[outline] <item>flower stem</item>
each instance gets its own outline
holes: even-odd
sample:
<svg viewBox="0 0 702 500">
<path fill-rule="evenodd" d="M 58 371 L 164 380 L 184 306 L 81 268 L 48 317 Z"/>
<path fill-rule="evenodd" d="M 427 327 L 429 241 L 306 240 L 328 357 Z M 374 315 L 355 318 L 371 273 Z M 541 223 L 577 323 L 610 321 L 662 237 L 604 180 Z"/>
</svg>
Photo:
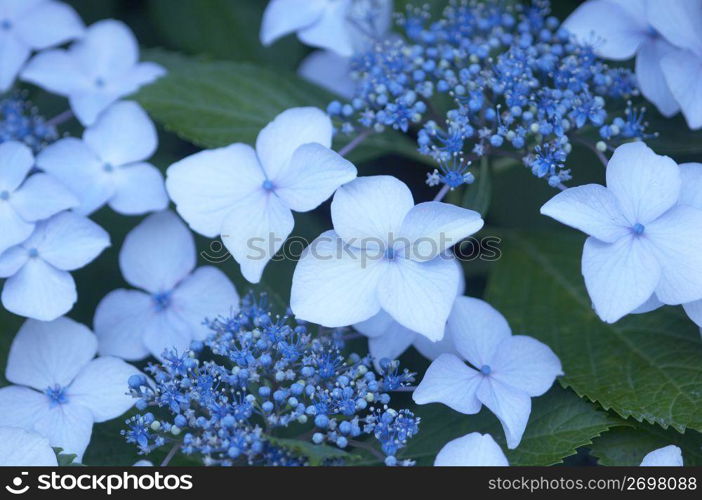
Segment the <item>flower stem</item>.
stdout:
<svg viewBox="0 0 702 500">
<path fill-rule="evenodd" d="M 446 195 L 449 192 L 450 188 L 448 185 L 444 185 L 439 192 L 438 192 L 433 201 L 441 201 Z"/>
<path fill-rule="evenodd" d="M 182 443 L 177 441 L 168 453 L 160 465 L 161 466 L 166 466 L 172 459 L 180 448 Z"/>
<path fill-rule="evenodd" d="M 61 113 L 48 120 L 46 123 L 48 126 L 55 127 L 61 125 L 69 120 L 74 117 L 74 112 L 70 109 L 69 109 Z"/>
<path fill-rule="evenodd" d="M 345 157 L 364 141 L 371 133 L 369 130 L 365 130 L 357 136 L 342 148 L 338 152 L 338 154 Z"/>
</svg>

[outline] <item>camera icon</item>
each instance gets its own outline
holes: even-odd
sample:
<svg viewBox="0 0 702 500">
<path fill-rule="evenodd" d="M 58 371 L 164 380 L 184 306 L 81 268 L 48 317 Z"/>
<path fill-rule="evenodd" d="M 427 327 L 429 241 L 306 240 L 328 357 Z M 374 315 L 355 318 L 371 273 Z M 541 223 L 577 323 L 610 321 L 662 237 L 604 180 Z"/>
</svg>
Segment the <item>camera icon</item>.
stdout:
<svg viewBox="0 0 702 500">
<path fill-rule="evenodd" d="M 13 494 L 18 495 L 26 493 L 29 489 L 29 484 L 22 487 L 23 481 L 22 476 L 27 476 L 29 472 L 21 472 L 19 476 L 14 477 L 12 481 L 12 485 L 6 485 L 5 487 L 7 491 Z"/>
</svg>

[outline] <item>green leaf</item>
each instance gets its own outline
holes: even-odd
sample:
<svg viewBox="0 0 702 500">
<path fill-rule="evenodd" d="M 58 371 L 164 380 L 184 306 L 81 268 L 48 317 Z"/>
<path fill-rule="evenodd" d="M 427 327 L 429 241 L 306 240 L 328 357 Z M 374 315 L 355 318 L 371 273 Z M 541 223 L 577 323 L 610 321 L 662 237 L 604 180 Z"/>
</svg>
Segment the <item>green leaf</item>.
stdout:
<svg viewBox="0 0 702 500">
<path fill-rule="evenodd" d="M 605 324 L 594 314 L 580 271 L 583 237 L 574 233 L 532 233 L 528 236 L 510 232 L 504 235 L 502 257 L 495 265 L 488 284 L 487 300 L 508 317 L 514 331 L 535 337 L 549 345 L 561 359 L 565 375 L 560 381 L 577 393 L 599 403 L 606 410 L 611 409 L 623 417 L 659 424 L 664 427 L 672 426 L 681 431 L 688 427 L 702 431 L 702 345 L 698 328 L 677 308 L 664 308 L 648 314 L 630 316 L 614 324 Z"/>
<path fill-rule="evenodd" d="M 260 130 L 277 115 L 288 108 L 303 106 L 313 106 L 324 109 L 333 98 L 330 94 L 302 80 L 292 73 L 239 62 L 208 61 L 190 58 L 160 50 L 147 51 L 146 57 L 167 67 L 170 73 L 139 92 L 135 97 L 154 119 L 183 139 L 205 148 L 221 147 L 237 142 L 253 144 Z M 432 164 L 431 159 L 417 152 L 416 144 L 406 136 L 391 130 L 381 134 L 371 135 L 348 155 L 352 161 L 361 162 L 386 154 L 396 154 Z M 338 141 L 337 149 L 350 140 L 344 138 Z"/>
<path fill-rule="evenodd" d="M 419 465 L 431 465 L 438 452 L 447 442 L 472 432 L 490 433 L 501 446 L 511 465 L 530 466 L 544 466 L 559 463 L 565 458 L 575 453 L 577 448 L 591 443 L 592 439 L 616 424 L 618 420 L 597 409 L 590 403 L 577 397 L 572 391 L 555 386 L 544 396 L 532 400 L 532 412 L 520 445 L 514 450 L 507 450 L 503 429 L 495 416 L 485 408 L 477 415 L 465 415 L 454 411 L 444 405 L 436 404 L 418 407 L 414 410 L 416 415 L 421 417 L 420 431 L 416 437 L 409 441 L 408 445 L 402 453 L 402 457 L 416 459 Z"/>
<path fill-rule="evenodd" d="M 76 454 L 66 454 L 62 453 L 64 448 L 56 447 L 52 447 L 56 455 L 58 466 L 79 466 L 84 465 L 78 462 L 75 462 Z"/>
<path fill-rule="evenodd" d="M 591 448 L 591 454 L 596 457 L 601 465 L 614 466 L 638 466 L 646 454 L 652 451 L 672 444 L 682 448 L 684 466 L 702 466 L 702 434 L 688 429 L 683 435 L 672 429 L 664 430 L 657 426 L 644 424 L 631 424 L 630 426 L 612 429 L 593 441 Z"/>
<path fill-rule="evenodd" d="M 347 463 L 357 461 L 359 457 L 338 448 L 326 445 L 318 445 L 305 441 L 293 439 L 276 438 L 270 436 L 266 438 L 272 443 L 307 458 L 311 466 L 318 466 L 322 465 L 329 460 L 342 459 Z"/>
<path fill-rule="evenodd" d="M 259 32 L 266 3 L 258 0 L 150 0 L 148 5 L 151 18 L 158 31 L 172 47 L 192 55 L 203 54 L 219 59 L 256 62 L 278 68 L 291 70 L 297 66 L 307 51 L 297 40 L 295 36 L 287 36 L 270 47 L 264 47 L 259 38 Z"/>
<path fill-rule="evenodd" d="M 476 211 L 484 217 L 489 208 L 492 194 L 492 177 L 490 163 L 487 157 L 481 157 L 480 169 L 476 181 L 472 184 L 468 186 L 464 193 L 461 203 L 463 207 Z"/>
</svg>

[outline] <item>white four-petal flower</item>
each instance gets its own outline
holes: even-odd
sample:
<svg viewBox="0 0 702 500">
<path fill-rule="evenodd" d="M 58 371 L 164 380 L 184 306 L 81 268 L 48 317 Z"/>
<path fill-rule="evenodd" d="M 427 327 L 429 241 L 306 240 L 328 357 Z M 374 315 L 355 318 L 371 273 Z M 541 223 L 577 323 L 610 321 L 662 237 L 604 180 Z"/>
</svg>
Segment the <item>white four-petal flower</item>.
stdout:
<svg viewBox="0 0 702 500">
<path fill-rule="evenodd" d="M 60 180 L 80 198 L 80 205 L 75 211 L 88 216 L 107 202 L 117 212 L 127 215 L 135 215 L 166 209 L 168 202 L 163 177 L 157 168 L 144 161 L 155 153 L 157 145 L 156 129 L 146 113 L 138 104 L 128 101 L 122 101 L 112 105 L 101 114 L 96 122 L 85 130 L 82 141 L 76 138 L 64 138 L 46 147 L 37 157 L 37 166 Z"/>
<path fill-rule="evenodd" d="M 143 85 L 148 84 L 164 74 L 165 70 L 157 64 L 146 62 L 139 62 L 139 49 L 137 41 L 129 28 L 121 22 L 113 20 L 104 20 L 91 25 L 82 39 L 74 43 L 66 50 L 55 49 L 42 52 L 31 59 L 21 74 L 21 78 L 56 94 L 68 97 L 72 110 L 83 125 L 91 125 L 101 112 L 118 99 L 137 90 Z"/>
<path fill-rule="evenodd" d="M 702 23 L 702 0 L 590 0 L 582 5 L 564 22 L 564 26 L 582 42 L 589 43 L 600 56 L 616 60 L 625 60 L 636 54 L 636 76 L 643 95 L 655 104 L 664 116 L 672 116 L 681 110 L 691 128 L 702 128 L 702 88 L 699 84 L 702 73 L 702 34 L 699 27 Z"/>
<path fill-rule="evenodd" d="M 76 454 L 79 462 L 89 443 L 93 424 L 116 418 L 132 407 L 134 400 L 128 393 L 127 379 L 140 371 L 119 359 L 111 357 L 95 357 L 97 346 L 95 335 L 86 327 L 68 318 L 63 317 L 51 322 L 29 320 L 21 327 L 11 346 L 5 376 L 13 385 L 0 389 L 0 426 L 20 427 L 35 432 L 47 438 L 52 447 L 61 447 L 65 453 Z"/>
<path fill-rule="evenodd" d="M 588 234 L 582 258 L 582 273 L 596 312 L 606 322 L 614 322 L 644 305 L 655 294 L 665 304 L 676 305 L 702 299 L 702 215 L 702 211 L 686 205 L 678 205 L 681 192 L 681 176 L 679 166 L 670 158 L 657 155 L 641 141 L 617 147 L 606 169 L 607 187 L 591 184 L 568 189 L 558 194 L 541 208 L 541 213 Z"/>
<path fill-rule="evenodd" d="M 211 266 L 201 267 L 195 270 L 196 250 L 193 236 L 182 221 L 173 212 L 165 211 L 151 215 L 128 234 L 120 252 L 119 261 L 123 276 L 128 283 L 145 291 L 118 289 L 108 294 L 98 306 L 94 320 L 94 327 L 99 343 L 99 354 L 116 356 L 130 360 L 141 359 L 151 354 L 159 358 L 166 349 L 176 349 L 179 353 L 188 348 L 193 340 L 203 340 L 208 332 L 203 320 L 238 312 L 239 300 L 236 290 L 224 273 Z"/>
<path fill-rule="evenodd" d="M 81 37 L 84 32 L 84 25 L 75 11 L 69 6 L 61 2 L 50 0 L 0 0 L 0 93 L 10 89 L 17 75 L 33 50 L 42 50 Z"/>
<path fill-rule="evenodd" d="M 44 321 L 51 321 L 70 311 L 77 299 L 76 285 L 69 271 L 81 268 L 96 258 L 110 243 L 109 235 L 99 226 L 85 217 L 69 212 L 63 212 L 37 224 L 35 230 L 28 239 L 21 244 L 10 248 L 0 255 L 0 278 L 8 278 L 4 285 L 1 298 L 3 306 L 8 310 L 16 314 Z"/>
<path fill-rule="evenodd" d="M 654 450 L 645 455 L 640 465 L 641 466 L 683 466 L 683 459 L 681 450 L 678 446 L 672 445 L 668 445 L 668 446 Z"/>
<path fill-rule="evenodd" d="M 453 440 L 449 442 L 440 450 L 435 459 L 434 466 L 509 466 L 508 461 L 499 445 L 494 440 L 490 434 L 482 434 L 474 432 Z"/>
<path fill-rule="evenodd" d="M 18 427 L 0 427 L 0 466 L 4 467 L 9 466 L 58 466 L 57 457 L 47 438 Z"/>
<path fill-rule="evenodd" d="M 170 166 L 167 172 L 167 189 L 180 214 L 193 230 L 208 237 L 221 236 L 226 247 L 240 265 L 242 273 L 249 282 L 258 283 L 267 263 L 275 254 L 293 229 L 294 221 L 291 211 L 306 212 L 314 209 L 327 199 L 339 186 L 356 178 L 356 169 L 352 164 L 330 149 L 332 138 L 332 124 L 330 118 L 320 110 L 310 107 L 289 109 L 280 114 L 258 134 L 255 150 L 246 144 L 236 143 L 227 147 L 199 152 Z"/>
<path fill-rule="evenodd" d="M 27 239 L 35 229 L 37 221 L 46 219 L 64 210 L 77 206 L 79 201 L 68 189 L 50 175 L 40 173 L 27 177 L 34 165 L 34 158 L 30 149 L 24 144 L 13 141 L 0 143 L 0 228 L 0 255 L 10 247 L 18 244 Z"/>
<path fill-rule="evenodd" d="M 365 321 L 383 310 L 401 325 L 436 342 L 443 337 L 445 324 L 457 294 L 461 272 L 446 250 L 482 227 L 483 221 L 478 213 L 452 205 L 433 201 L 415 205 L 410 189 L 396 178 L 388 176 L 360 177 L 336 191 L 331 208 L 334 230 L 325 232 L 310 244 L 303 254 L 294 272 L 291 296 L 291 309 L 298 318 L 330 327 L 344 326 Z"/>
<path fill-rule="evenodd" d="M 496 415 L 503 427 L 509 448 L 514 449 L 520 442 L 531 411 L 531 398 L 544 394 L 562 372 L 560 361 L 548 346 L 530 337 L 524 336 L 513 336 L 505 318 L 491 306 L 482 300 L 468 297 L 458 297 L 447 326 L 456 349 L 461 357 L 449 353 L 443 354 L 433 361 L 412 396 L 417 405 L 440 402 L 464 414 L 475 414 L 485 405 Z M 469 362 L 473 367 L 468 366 L 464 360 Z"/>
</svg>

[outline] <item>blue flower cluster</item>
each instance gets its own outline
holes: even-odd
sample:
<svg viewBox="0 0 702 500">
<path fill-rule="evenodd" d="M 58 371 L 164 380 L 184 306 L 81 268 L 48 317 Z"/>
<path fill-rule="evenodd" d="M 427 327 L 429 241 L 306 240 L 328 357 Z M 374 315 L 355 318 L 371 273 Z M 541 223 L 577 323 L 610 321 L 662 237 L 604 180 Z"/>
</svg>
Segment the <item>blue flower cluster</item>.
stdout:
<svg viewBox="0 0 702 500">
<path fill-rule="evenodd" d="M 530 6 L 504 1 L 489 2 L 465 0 L 452 2 L 445 10 L 440 20 L 432 22 L 425 9 L 410 8 L 399 22 L 407 39 L 381 42 L 370 51 L 355 57 L 352 66 L 357 85 L 356 96 L 347 105 L 334 100 L 327 110 L 340 124 L 340 133 L 357 133 L 359 128 L 380 132 L 388 127 L 405 132 L 416 126 L 419 151 L 434 158 L 441 167 L 429 176 L 429 185 L 444 184 L 452 188 L 474 181 L 468 170 L 471 160 L 492 154 L 521 158 L 537 177 L 546 179 L 552 186 L 560 186 L 572 177 L 564 165 L 574 136 L 588 128 L 601 137 L 592 141 L 591 147 L 610 148 L 615 142 L 644 136 L 644 125 L 638 110 L 633 109 L 629 99 L 639 94 L 635 77 L 629 70 L 609 67 L 596 57 L 591 47 L 579 45 L 550 13 L 549 1 L 535 0 Z M 620 100 L 623 116 L 611 116 L 606 109 L 609 100 Z"/>
<path fill-rule="evenodd" d="M 0 143 L 8 141 L 16 141 L 23 142 L 36 153 L 48 144 L 56 140 L 58 136 L 56 128 L 47 122 L 26 99 L 23 93 L 20 92 L 7 96 L 0 100 Z"/>
<path fill-rule="evenodd" d="M 385 459 L 387 465 L 412 465 L 407 461 L 399 461 L 395 455 L 418 430 L 419 420 L 408 410 L 396 411 L 388 407 L 391 392 L 414 382 L 414 374 L 399 369 L 396 361 L 382 360 L 378 375 L 370 358 L 344 354 L 344 330 L 321 330 L 314 336 L 306 326 L 287 317 L 272 317 L 265 294 L 256 300 L 250 293 L 242 302 L 242 311 L 234 317 L 206 322 L 212 333 L 206 341 L 194 343 L 191 350 L 181 354 L 170 352 L 164 354 L 162 363 L 147 367 L 153 381 L 139 374 L 129 379 L 130 390 L 141 413 L 127 420 L 128 428 L 122 432 L 128 442 L 136 444 L 142 453 L 147 453 L 170 442 L 178 442 L 182 453 L 201 457 L 205 465 L 305 465 L 313 462 L 311 455 L 315 453 L 338 462 L 350 460 L 352 455 L 343 452 L 352 448 L 363 449 Z M 369 436 L 377 440 L 380 450 L 372 446 Z"/>
</svg>

